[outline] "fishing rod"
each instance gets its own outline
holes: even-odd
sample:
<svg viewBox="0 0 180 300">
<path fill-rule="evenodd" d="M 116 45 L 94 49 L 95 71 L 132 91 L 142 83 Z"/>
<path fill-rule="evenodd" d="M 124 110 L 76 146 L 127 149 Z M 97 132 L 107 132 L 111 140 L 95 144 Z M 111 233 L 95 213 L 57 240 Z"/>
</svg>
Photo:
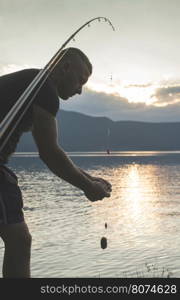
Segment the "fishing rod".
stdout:
<svg viewBox="0 0 180 300">
<path fill-rule="evenodd" d="M 56 66 L 66 54 L 68 52 L 68 48 L 63 54 L 61 53 L 64 48 L 84 27 L 88 26 L 96 20 L 101 21 L 101 20 L 107 22 L 111 26 L 114 31 L 115 29 L 111 22 L 108 18 L 104 17 L 98 17 L 91 19 L 76 30 L 63 44 L 60 48 L 45 66 L 44 69 L 40 70 L 36 77 L 33 80 L 26 89 L 13 106 L 4 118 L 0 125 L 0 154 L 7 142 L 27 111 L 30 106 L 35 98 L 37 94 L 49 76 Z M 10 127 L 15 120 L 14 126 L 10 128 Z"/>
</svg>

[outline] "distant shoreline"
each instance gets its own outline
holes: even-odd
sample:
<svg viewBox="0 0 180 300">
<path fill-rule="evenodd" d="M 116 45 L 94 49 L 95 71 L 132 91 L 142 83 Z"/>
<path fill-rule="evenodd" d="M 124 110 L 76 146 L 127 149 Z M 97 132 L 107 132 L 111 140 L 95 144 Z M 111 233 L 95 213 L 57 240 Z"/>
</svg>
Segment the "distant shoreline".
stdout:
<svg viewBox="0 0 180 300">
<path fill-rule="evenodd" d="M 86 156 L 84 157 L 93 156 L 133 156 L 156 156 L 171 155 L 173 154 L 180 155 L 180 150 L 168 151 L 158 151 L 160 150 L 148 151 L 143 150 L 141 151 L 137 150 L 133 151 L 131 150 L 127 150 L 129 151 L 113 151 L 108 154 L 106 151 L 83 151 L 65 152 L 70 156 Z M 39 156 L 38 152 L 15 152 L 12 157 L 37 157 Z"/>
</svg>

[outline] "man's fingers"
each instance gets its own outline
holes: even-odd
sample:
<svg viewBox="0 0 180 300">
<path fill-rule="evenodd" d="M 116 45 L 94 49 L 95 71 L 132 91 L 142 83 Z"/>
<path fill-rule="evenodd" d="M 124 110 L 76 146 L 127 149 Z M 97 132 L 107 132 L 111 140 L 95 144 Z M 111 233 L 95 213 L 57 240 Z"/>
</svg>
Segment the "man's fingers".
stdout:
<svg viewBox="0 0 180 300">
<path fill-rule="evenodd" d="M 112 187 L 108 185 L 105 183 L 103 183 L 105 189 L 109 192 L 113 191 L 112 190 Z"/>
<path fill-rule="evenodd" d="M 109 189 L 112 189 L 112 185 L 107 181 L 103 179 L 102 181 L 104 182 Z"/>
<path fill-rule="evenodd" d="M 106 193 L 106 196 L 104 197 L 110 197 L 110 193 Z"/>
<path fill-rule="evenodd" d="M 112 185 L 108 182 L 105 183 L 109 186 L 108 187 L 112 189 Z"/>
<path fill-rule="evenodd" d="M 97 178 L 96 180 L 106 185 L 107 188 L 111 191 L 112 191 L 112 186 L 109 182 L 102 178 Z"/>
<path fill-rule="evenodd" d="M 112 192 L 112 187 L 108 187 L 109 191 Z"/>
</svg>

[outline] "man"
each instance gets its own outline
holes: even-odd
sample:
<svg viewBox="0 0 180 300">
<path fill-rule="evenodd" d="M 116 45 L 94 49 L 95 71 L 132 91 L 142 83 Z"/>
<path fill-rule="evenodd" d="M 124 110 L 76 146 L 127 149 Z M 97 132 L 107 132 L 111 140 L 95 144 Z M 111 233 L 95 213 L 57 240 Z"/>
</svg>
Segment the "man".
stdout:
<svg viewBox="0 0 180 300">
<path fill-rule="evenodd" d="M 46 82 L 37 95 L 33 103 L 28 110 L 1 153 L 0 154 L 0 235 L 5 245 L 5 249 L 3 267 L 3 276 L 14 278 L 26 278 L 30 277 L 30 264 L 31 236 L 24 218 L 22 210 L 23 204 L 20 190 L 17 183 L 17 178 L 15 174 L 5 166 L 9 156 L 15 151 L 18 141 L 24 131 L 32 131 L 33 136 L 38 148 L 40 157 L 43 161 L 53 173 L 74 186 L 82 190 L 87 198 L 91 201 L 101 200 L 105 197 L 110 197 L 111 188 L 111 184 L 104 179 L 92 177 L 76 166 L 70 159 L 58 144 L 57 137 L 57 127 L 55 117 L 59 107 L 59 97 L 65 101 L 76 94 L 81 94 L 83 86 L 87 81 L 92 72 L 92 66 L 85 54 L 77 48 L 69 48 L 63 58 L 55 68 Z M 0 77 L 0 122 L 4 117 L 39 71 L 36 69 L 28 69 Z"/>
</svg>

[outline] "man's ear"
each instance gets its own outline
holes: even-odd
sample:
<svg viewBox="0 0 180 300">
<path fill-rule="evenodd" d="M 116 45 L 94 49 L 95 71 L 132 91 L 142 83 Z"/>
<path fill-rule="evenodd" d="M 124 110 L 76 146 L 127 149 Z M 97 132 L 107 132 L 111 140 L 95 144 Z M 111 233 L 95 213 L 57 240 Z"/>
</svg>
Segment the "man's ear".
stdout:
<svg viewBox="0 0 180 300">
<path fill-rule="evenodd" d="M 70 68 L 70 61 L 65 61 L 63 65 L 63 69 L 64 73 L 65 73 L 69 72 Z"/>
</svg>

